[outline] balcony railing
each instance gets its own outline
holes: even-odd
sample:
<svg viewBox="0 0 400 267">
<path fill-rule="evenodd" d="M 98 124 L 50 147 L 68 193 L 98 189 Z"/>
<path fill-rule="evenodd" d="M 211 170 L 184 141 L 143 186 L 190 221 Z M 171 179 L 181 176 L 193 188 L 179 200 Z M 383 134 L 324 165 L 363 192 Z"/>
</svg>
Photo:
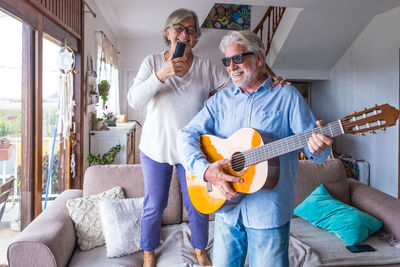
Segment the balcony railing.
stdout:
<svg viewBox="0 0 400 267">
<path fill-rule="evenodd" d="M 0 161 L 0 181 L 2 184 L 6 182 L 7 179 L 11 176 L 17 177 L 17 182 L 14 183 L 14 187 L 13 194 L 9 196 L 9 199 L 15 198 L 13 199 L 19 200 L 18 188 L 19 178 L 18 169 L 21 163 L 21 137 L 7 137 L 13 145 L 13 150 L 11 158 L 7 160 Z M 43 152 L 49 151 L 50 152 L 52 148 L 52 144 L 53 138 L 51 137 L 43 137 L 43 146 L 44 144 Z M 53 198 L 57 197 L 60 193 L 54 193 L 54 189 L 51 182 L 49 186 L 49 191 L 48 198 Z M 58 146 L 58 139 L 56 142 L 56 149 Z M 44 199 L 45 195 L 44 193 L 41 198 Z M 47 180 L 47 176 L 45 181 L 44 179 L 43 182 L 44 184 Z"/>
</svg>

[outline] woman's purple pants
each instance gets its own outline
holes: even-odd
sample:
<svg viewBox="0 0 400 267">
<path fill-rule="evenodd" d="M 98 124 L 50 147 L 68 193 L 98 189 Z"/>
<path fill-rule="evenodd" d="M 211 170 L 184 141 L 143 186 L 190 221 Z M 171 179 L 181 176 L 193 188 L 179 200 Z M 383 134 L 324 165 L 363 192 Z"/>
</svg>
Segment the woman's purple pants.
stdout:
<svg viewBox="0 0 400 267">
<path fill-rule="evenodd" d="M 160 245 L 160 232 L 162 215 L 167 205 L 170 184 L 172 176 L 173 166 L 167 163 L 159 163 L 146 156 L 144 153 L 140 152 L 141 165 L 144 181 L 145 194 L 143 206 L 143 212 L 141 224 L 141 241 L 140 246 L 145 251 L 153 251 Z M 207 246 L 208 240 L 208 231 L 209 219 L 208 215 L 200 213 L 195 209 L 189 197 L 186 181 L 185 170 L 181 164 L 175 164 L 180 184 L 183 203 L 188 214 L 191 233 L 191 243 L 194 248 L 203 249 Z"/>
</svg>

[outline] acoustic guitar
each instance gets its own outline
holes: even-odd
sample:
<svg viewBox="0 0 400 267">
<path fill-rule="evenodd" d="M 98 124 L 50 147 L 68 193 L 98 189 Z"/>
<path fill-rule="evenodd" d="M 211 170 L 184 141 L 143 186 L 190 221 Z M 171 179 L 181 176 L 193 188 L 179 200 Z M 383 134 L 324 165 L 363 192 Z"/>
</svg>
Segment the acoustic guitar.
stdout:
<svg viewBox="0 0 400 267">
<path fill-rule="evenodd" d="M 275 141 L 264 144 L 263 140 L 258 132 L 251 128 L 241 128 L 228 138 L 224 139 L 211 135 L 201 135 L 201 142 L 202 149 L 210 163 L 227 158 L 231 158 L 231 161 L 223 166 L 224 172 L 234 176 L 240 177 L 245 181 L 242 183 L 231 183 L 232 187 L 235 191 L 248 194 L 256 192 L 261 189 L 273 189 L 278 182 L 279 176 L 279 156 L 295 151 L 307 146 L 310 136 L 314 133 L 320 133 L 332 138 L 344 134 L 353 134 L 364 135 L 365 132 L 375 133 L 374 130 L 383 130 L 387 127 L 395 125 L 399 115 L 399 111 L 395 108 L 386 104 L 356 112 L 341 119 L 307 131 Z M 189 195 L 194 207 L 200 212 L 204 214 L 209 214 L 218 210 L 227 200 L 214 185 L 205 181 L 201 178 L 196 177 L 188 172 L 186 172 L 186 177 Z"/>
</svg>

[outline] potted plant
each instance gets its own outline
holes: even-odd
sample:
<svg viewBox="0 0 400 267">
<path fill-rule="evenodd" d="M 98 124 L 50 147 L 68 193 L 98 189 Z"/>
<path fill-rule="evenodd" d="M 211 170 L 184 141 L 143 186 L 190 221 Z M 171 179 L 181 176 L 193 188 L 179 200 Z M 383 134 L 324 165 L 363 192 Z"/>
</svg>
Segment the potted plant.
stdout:
<svg viewBox="0 0 400 267">
<path fill-rule="evenodd" d="M 109 94 L 109 91 L 110 85 L 107 80 L 102 80 L 98 85 L 98 92 L 103 101 L 103 106 L 107 102 Z"/>
<path fill-rule="evenodd" d="M 91 119 L 92 125 L 92 130 L 100 131 L 104 130 L 108 130 L 108 128 L 106 122 L 103 121 L 103 118 L 100 118 L 94 117 Z"/>
<path fill-rule="evenodd" d="M 97 91 L 93 90 L 92 89 L 89 93 L 89 94 L 91 98 L 91 103 L 94 104 L 98 103 L 99 99 L 99 95 Z"/>
<path fill-rule="evenodd" d="M 103 118 L 105 123 L 106 121 L 107 126 L 116 126 L 116 122 L 117 118 L 113 113 L 114 112 L 106 112 L 108 113 L 103 113 Z"/>
<path fill-rule="evenodd" d="M 110 148 L 108 152 L 102 155 L 100 154 L 93 154 L 89 153 L 87 159 L 90 166 L 95 165 L 101 165 L 110 164 L 114 163 L 116 155 L 120 152 L 121 149 L 121 145 L 117 145 L 115 146 Z"/>
<path fill-rule="evenodd" d="M 10 141 L 9 139 L 5 138 L 0 138 L 0 161 L 3 161 L 8 160 L 11 158 L 13 150 L 13 146 Z"/>
</svg>

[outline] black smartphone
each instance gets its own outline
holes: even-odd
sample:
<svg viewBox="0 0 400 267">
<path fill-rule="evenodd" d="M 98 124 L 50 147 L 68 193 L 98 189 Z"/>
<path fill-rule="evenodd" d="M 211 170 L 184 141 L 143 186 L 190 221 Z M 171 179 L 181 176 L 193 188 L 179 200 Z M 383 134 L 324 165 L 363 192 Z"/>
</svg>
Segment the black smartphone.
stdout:
<svg viewBox="0 0 400 267">
<path fill-rule="evenodd" d="M 172 59 L 176 58 L 181 57 L 183 56 L 186 44 L 181 42 L 177 42 L 176 48 L 173 55 Z"/>
<path fill-rule="evenodd" d="M 346 246 L 346 247 L 350 252 L 355 253 L 366 252 L 371 251 L 375 251 L 375 250 L 372 246 L 365 244 L 361 244 L 363 245 Z"/>
</svg>

